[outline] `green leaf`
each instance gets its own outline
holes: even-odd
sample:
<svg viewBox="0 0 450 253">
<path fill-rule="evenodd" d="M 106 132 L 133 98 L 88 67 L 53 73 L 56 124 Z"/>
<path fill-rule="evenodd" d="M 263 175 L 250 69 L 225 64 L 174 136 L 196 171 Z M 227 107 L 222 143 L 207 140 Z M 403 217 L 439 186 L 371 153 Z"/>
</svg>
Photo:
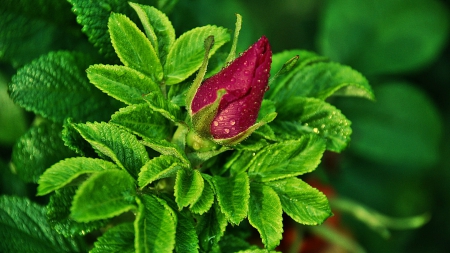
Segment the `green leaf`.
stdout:
<svg viewBox="0 0 450 253">
<path fill-rule="evenodd" d="M 122 223 L 109 229 L 101 236 L 98 239 L 94 244 L 94 248 L 89 253 L 135 253 L 134 244 L 134 228 L 133 223 Z"/>
<path fill-rule="evenodd" d="M 49 252 L 84 252 L 86 249 L 81 238 L 75 236 L 67 238 L 59 234 L 51 228 L 47 220 L 45 207 L 40 206 L 26 199 L 18 197 L 4 195 L 0 197 L 0 252 L 40 252 L 44 253 Z"/>
<path fill-rule="evenodd" d="M 143 96 L 151 92 L 160 92 L 159 86 L 151 79 L 140 72 L 126 66 L 108 65 L 102 65 L 98 64 L 96 65 L 92 65 L 86 70 L 89 80 L 98 88 L 110 96 L 129 105 L 134 104 L 143 103 L 144 101 Z"/>
<path fill-rule="evenodd" d="M 111 59 L 117 59 L 114 49 L 112 46 L 110 35 L 108 29 L 108 19 L 110 16 L 111 12 L 133 14 L 126 1 L 109 0 L 95 1 L 75 0 L 67 0 L 73 5 L 72 10 L 77 16 L 76 21 L 83 26 L 82 30 L 87 36 L 90 42 L 97 48 L 98 48 L 100 53 Z"/>
<path fill-rule="evenodd" d="M 211 209 L 206 213 L 202 215 L 197 217 L 196 229 L 199 239 L 200 247 L 203 252 L 210 252 L 213 247 L 217 245 L 221 238 L 224 234 L 227 224 L 227 220 L 224 214 L 220 210 L 220 209 L 216 202 Z"/>
<path fill-rule="evenodd" d="M 116 110 L 118 103 L 101 92 L 90 84 L 86 76 L 85 69 L 90 65 L 94 63 L 92 57 L 86 54 L 63 51 L 52 52 L 37 59 L 20 69 L 13 78 L 9 87 L 11 97 L 15 103 L 30 111 L 56 122 L 62 123 L 66 118 L 71 117 L 76 121 L 105 120 Z"/>
<path fill-rule="evenodd" d="M 221 252 L 239 252 L 245 250 L 254 250 L 249 252 L 254 252 L 259 250 L 258 246 L 254 245 L 252 245 L 246 240 L 238 235 L 229 234 L 225 234 L 219 243 Z M 268 251 L 264 251 L 265 253 Z"/>
<path fill-rule="evenodd" d="M 399 218 L 387 216 L 359 203 L 349 199 L 343 198 L 333 198 L 331 205 L 338 211 L 343 213 L 347 213 L 351 215 L 356 219 L 363 223 L 386 239 L 389 239 L 391 235 L 389 229 L 394 229 L 403 230 L 419 228 L 429 221 L 430 217 L 428 213 L 412 216 Z"/>
<path fill-rule="evenodd" d="M 114 169 L 119 169 L 116 165 L 110 162 L 104 160 L 82 157 L 75 157 L 66 159 L 55 164 L 45 171 L 39 179 L 38 184 L 37 195 L 40 196 L 45 195 L 51 192 L 61 188 L 65 186 L 77 178 L 84 174 L 88 174 L 93 173 Z"/>
<path fill-rule="evenodd" d="M 2 106 L 2 112 L 0 115 L 0 145 L 5 146 L 13 146 L 16 141 L 26 132 L 28 128 L 28 124 L 26 115 L 24 110 L 14 103 L 9 96 L 7 89 L 9 80 L 0 72 L 0 102 Z"/>
<path fill-rule="evenodd" d="M 178 170 L 174 188 L 175 199 L 180 210 L 184 207 L 190 205 L 192 206 L 200 197 L 202 193 L 204 186 L 204 181 L 199 171 L 195 170 L 182 169 Z"/>
<path fill-rule="evenodd" d="M 129 3 L 134 10 L 135 10 L 139 17 L 145 30 L 147 37 L 150 41 L 158 56 L 162 64 L 164 64 L 168 53 L 171 47 L 175 41 L 175 31 L 170 21 L 164 13 L 157 9 L 151 6 L 140 5 L 133 3 Z"/>
<path fill-rule="evenodd" d="M 85 222 L 104 219 L 113 217 L 125 212 L 136 208 L 134 201 L 135 193 L 135 181 L 127 172 L 119 170 L 107 170 L 105 171 L 94 174 L 79 187 L 74 198 L 71 210 L 71 217 L 76 221 L 81 222 Z"/>
<path fill-rule="evenodd" d="M 282 237 L 283 229 L 282 216 L 283 212 L 280 200 L 276 192 L 268 186 L 256 183 L 250 183 L 250 194 L 248 219 L 251 225 L 257 229 L 262 239 L 263 243 L 267 249 L 273 249 L 278 246 Z"/>
<path fill-rule="evenodd" d="M 201 152 L 192 152 L 187 155 L 192 164 L 192 168 L 193 166 L 194 168 L 201 165 L 201 164 L 214 157 L 226 151 L 231 150 L 231 148 L 224 146 L 217 150 L 213 150 Z"/>
<path fill-rule="evenodd" d="M 257 152 L 247 167 L 249 176 L 253 179 L 265 182 L 289 177 L 298 176 L 313 171 L 318 165 L 325 150 L 325 142 L 319 137 L 315 135 L 305 135 L 300 138 L 301 139 L 285 141 L 269 145 Z"/>
<path fill-rule="evenodd" d="M 287 80 L 276 94 L 277 96 L 269 97 L 279 105 L 289 100 L 293 97 L 299 96 L 308 97 L 312 97 L 324 100 L 331 95 L 350 96 L 357 96 L 367 98 L 373 100 L 374 96 L 373 92 L 366 78 L 352 68 L 332 62 L 319 62 L 300 69 L 296 68 L 295 72 L 289 80 Z"/>
<path fill-rule="evenodd" d="M 137 200 L 139 205 L 139 212 L 138 212 L 134 223 L 135 233 L 135 248 L 137 253 L 150 253 L 154 252 L 169 253 L 173 252 L 175 245 L 175 238 L 177 222 L 177 218 L 174 212 L 165 201 L 153 196 L 143 195 Z"/>
<path fill-rule="evenodd" d="M 127 170 L 132 176 L 136 178 L 141 167 L 147 162 L 149 158 L 144 146 L 138 141 L 136 137 L 130 133 L 111 124 L 105 123 L 88 123 L 84 124 L 73 124 L 73 126 L 82 136 L 87 141 L 88 141 L 97 152 L 110 158 L 121 168 Z"/>
<path fill-rule="evenodd" d="M 52 228 L 60 234 L 64 235 L 66 237 L 71 237 L 76 235 L 83 236 L 87 233 L 93 232 L 99 230 L 107 224 L 107 220 L 96 221 L 86 222 L 77 222 L 73 220 L 70 216 L 70 207 L 72 203 L 77 187 L 75 185 L 70 187 L 66 187 L 55 191 L 55 193 L 50 196 L 50 201 L 47 207 L 47 214 L 48 220 Z"/>
<path fill-rule="evenodd" d="M 352 132 L 350 125 L 352 124 L 338 109 L 324 101 L 314 98 L 294 97 L 279 106 L 278 111 L 279 115 L 277 120 L 282 120 L 291 121 L 290 124 L 285 124 L 283 129 L 278 136 L 285 134 L 297 138 L 307 133 L 313 133 L 320 136 L 326 140 L 327 149 L 336 152 L 340 152 L 346 147 L 350 140 L 350 136 Z M 282 121 L 280 125 L 284 125 Z"/>
<path fill-rule="evenodd" d="M 391 82 L 380 85 L 375 89 L 377 96 L 377 103 L 357 100 L 340 101 L 339 106 L 347 117 L 352 120 L 353 140 L 349 150 L 361 157 L 381 163 L 398 166 L 398 173 L 410 173 L 426 168 L 430 168 L 438 162 L 442 141 L 443 125 L 441 117 L 433 102 L 423 91 L 416 88 L 411 83 L 399 82 Z"/>
<path fill-rule="evenodd" d="M 29 185 L 22 180 L 15 174 L 13 173 L 11 164 L 8 165 L 3 159 L 0 159 L 0 192 L 4 195 L 9 195 L 25 197 L 29 195 Z"/>
<path fill-rule="evenodd" d="M 15 172 L 23 181 L 36 183 L 44 171 L 49 167 L 60 160 L 76 155 L 65 146 L 61 138 L 61 127 L 59 124 L 49 123 L 41 123 L 40 125 L 31 127 L 26 134 L 21 137 L 16 143 L 13 148 L 12 155 L 12 167 Z"/>
<path fill-rule="evenodd" d="M 221 46 L 230 40 L 230 36 L 225 28 L 208 25 L 208 26 L 199 27 L 191 30 L 181 35 L 175 42 L 168 55 L 164 67 L 164 71 L 166 78 L 166 84 L 170 85 L 182 82 L 184 80 L 194 73 L 201 65 L 204 57 L 204 40 L 209 36 L 214 36 L 215 43 L 210 52 L 210 56 L 214 54 Z"/>
<path fill-rule="evenodd" d="M 161 155 L 161 156 L 154 158 L 150 160 L 142 167 L 138 177 L 139 187 L 143 188 L 149 184 L 157 180 L 170 177 L 175 176 L 178 170 L 182 168 L 182 163 L 177 157 L 168 155 Z"/>
<path fill-rule="evenodd" d="M 160 153 L 164 155 L 177 157 L 178 158 L 182 161 L 184 166 L 186 167 L 190 167 L 190 163 L 187 157 L 186 156 L 185 152 L 180 149 L 179 146 L 166 140 L 160 140 L 150 139 L 144 138 L 141 142 L 145 145 Z"/>
<path fill-rule="evenodd" d="M 111 37 L 112 44 L 116 52 L 122 63 L 126 66 L 136 70 L 145 74 L 152 78 L 154 82 L 159 82 L 163 76 L 163 71 L 162 66 L 155 51 L 155 50 L 150 42 L 146 37 L 132 21 L 126 16 L 122 14 L 112 13 L 109 19 L 108 24 L 109 30 Z"/>
<path fill-rule="evenodd" d="M 324 9 L 324 19 L 319 34 L 319 44 L 322 52 L 334 60 L 348 64 L 367 74 L 376 75 L 391 74 L 415 70 L 429 63 L 436 58 L 447 41 L 449 30 L 449 14 L 448 10 L 442 1 L 428 0 L 413 0 L 409 1 L 395 0 L 382 0 L 358 1 L 340 0 L 328 2 Z"/>
<path fill-rule="evenodd" d="M 95 157 L 97 156 L 96 152 L 92 146 L 87 142 L 83 138 L 75 127 L 71 118 L 69 118 L 64 121 L 62 133 L 62 138 L 65 146 L 66 146 L 81 156 L 91 157 Z"/>
<path fill-rule="evenodd" d="M 181 210 L 177 210 L 177 205 L 172 198 L 173 196 L 168 197 L 167 195 L 162 195 L 164 199 L 167 203 L 169 207 L 173 210 L 177 217 L 177 223 L 175 241 L 176 241 L 175 246 L 175 251 L 180 253 L 189 252 L 199 252 L 199 243 L 197 234 L 196 234 L 194 217 L 192 215 L 187 209 Z"/>
<path fill-rule="evenodd" d="M 248 202 L 250 197 L 250 193 L 249 178 L 247 173 L 239 173 L 234 176 L 230 177 L 226 177 L 214 176 L 213 179 L 214 186 L 217 196 L 218 201 L 222 211 L 225 215 L 228 221 L 232 223 L 237 225 L 247 216 L 248 208 Z"/>
<path fill-rule="evenodd" d="M 168 126 L 168 120 L 159 113 L 153 111 L 149 108 L 148 104 L 137 104 L 122 108 L 117 112 L 111 116 L 110 122 L 123 127 L 131 131 L 135 134 L 144 137 L 152 139 L 165 139 L 169 137 L 170 133 L 170 129 Z"/>
<path fill-rule="evenodd" d="M 204 186 L 200 196 L 197 201 L 190 206 L 190 209 L 192 213 L 200 214 L 201 215 L 208 211 L 210 209 L 214 202 L 214 188 L 211 176 L 210 176 L 206 174 L 202 174 L 202 176 L 204 180 Z"/>
<path fill-rule="evenodd" d="M 233 174 L 237 174 L 241 172 L 245 172 L 250 162 L 256 154 L 257 153 L 252 150 L 248 151 L 241 150 L 239 151 L 235 151 L 224 166 L 225 169 L 230 169 Z"/>
<path fill-rule="evenodd" d="M 171 121 L 176 124 L 179 124 L 182 120 L 181 111 L 180 107 L 174 104 L 159 94 L 155 93 L 151 93 L 145 96 L 144 95 L 144 99 L 148 104 L 152 110 L 159 113 L 163 116 Z"/>
<path fill-rule="evenodd" d="M 294 49 L 296 50 L 289 50 L 274 54 L 272 58 L 271 70 L 270 72 L 271 76 L 271 80 L 270 89 L 265 92 L 265 97 L 269 99 L 274 100 L 280 90 L 282 90 L 287 82 L 298 72 L 307 66 L 314 64 L 318 62 L 327 62 L 328 58 L 316 54 L 316 53 L 304 50 Z M 283 69 L 283 67 L 286 68 L 285 64 L 295 56 L 299 56 L 295 62 L 293 66 L 289 65 L 290 69 Z"/>
<path fill-rule="evenodd" d="M 67 28 L 70 26 L 74 17 L 70 10 L 70 6 L 66 1 L 52 0 L 26 0 L 18 2 L 13 0 L 2 0 L 2 10 L 0 14 L 0 60 L 3 62 L 9 62 L 14 68 L 18 68 L 43 54 L 45 54 L 52 50 L 56 50 L 66 46 L 66 42 L 75 38 L 74 33 L 70 33 Z"/>
<path fill-rule="evenodd" d="M 316 189 L 299 179 L 294 177 L 290 177 L 285 179 L 269 182 L 268 184 L 273 188 L 280 198 L 283 211 L 287 214 L 294 220 L 299 223 L 307 225 L 317 225 L 323 223 L 326 219 L 332 215 L 328 201 L 325 195 Z"/>
</svg>

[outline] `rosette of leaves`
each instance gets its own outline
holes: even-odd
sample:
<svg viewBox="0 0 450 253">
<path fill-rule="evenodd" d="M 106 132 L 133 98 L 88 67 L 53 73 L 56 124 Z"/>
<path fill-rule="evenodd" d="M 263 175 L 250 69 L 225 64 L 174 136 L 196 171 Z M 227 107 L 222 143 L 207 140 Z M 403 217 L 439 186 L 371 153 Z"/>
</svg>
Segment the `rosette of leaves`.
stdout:
<svg viewBox="0 0 450 253">
<path fill-rule="evenodd" d="M 263 100 L 257 121 L 278 112 L 276 119 L 260 127 L 248 138 L 237 145 L 227 146 L 213 144 L 197 148 L 189 141 L 191 124 L 188 119 L 184 99 L 187 90 L 192 82 L 191 76 L 198 70 L 205 75 L 206 69 L 205 61 L 231 39 L 226 28 L 209 25 L 193 29 L 177 37 L 171 23 L 165 14 L 151 6 L 130 3 L 142 23 L 143 32 L 126 15 L 113 13 L 109 16 L 108 27 L 113 48 L 123 65 L 90 65 L 87 70 L 87 76 L 92 86 L 125 105 L 113 114 L 108 122 L 94 122 L 78 123 L 83 117 L 65 120 L 62 138 L 75 155 L 55 163 L 43 172 L 38 181 L 38 195 L 52 194 L 48 207 L 50 220 L 60 233 L 68 237 L 99 229 L 103 232 L 94 244 L 92 252 L 264 252 L 275 249 L 282 237 L 283 229 L 282 216 L 284 212 L 299 224 L 318 225 L 332 215 L 326 196 L 303 181 L 301 176 L 316 169 L 325 151 L 341 152 L 347 145 L 351 134 L 350 122 L 340 111 L 324 100 L 334 95 L 372 97 L 373 93 L 365 78 L 353 69 L 330 61 L 313 53 L 300 50 L 287 51 L 273 55 L 271 87 Z M 241 239 L 232 226 L 244 229 L 246 224 L 256 228 L 260 235 L 265 249 L 261 249 Z M 231 52 L 225 63 L 233 60 L 240 27 L 239 15 Z M 30 71 L 19 72 L 15 78 L 19 80 Z M 12 96 L 20 97 L 23 93 L 17 89 Z M 62 115 L 56 114 L 55 120 L 63 121 Z M 32 63 L 28 68 L 39 67 L 39 63 Z"/>
</svg>

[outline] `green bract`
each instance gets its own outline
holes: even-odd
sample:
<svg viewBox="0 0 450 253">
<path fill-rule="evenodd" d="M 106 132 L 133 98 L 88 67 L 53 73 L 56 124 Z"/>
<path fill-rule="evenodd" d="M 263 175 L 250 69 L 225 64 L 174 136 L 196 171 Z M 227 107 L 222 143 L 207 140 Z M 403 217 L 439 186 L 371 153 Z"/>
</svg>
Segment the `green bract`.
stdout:
<svg viewBox="0 0 450 253">
<path fill-rule="evenodd" d="M 271 251 L 279 245 L 283 231 L 283 212 L 300 224 L 315 225 L 323 223 L 332 214 L 326 196 L 299 177 L 316 170 L 325 151 L 341 152 L 348 145 L 352 131 L 349 120 L 335 107 L 325 100 L 332 96 L 355 96 L 374 99 L 373 93 L 366 79 L 356 71 L 311 52 L 295 50 L 272 54 L 265 36 L 256 46 L 263 46 L 251 57 L 245 55 L 239 61 L 264 59 L 264 65 L 254 63 L 258 76 L 264 76 L 264 92 L 260 92 L 251 122 L 240 133 L 211 140 L 210 125 L 223 97 L 230 98 L 233 91 L 218 88 L 213 99 L 197 114 L 192 112 L 191 103 L 202 84 L 205 76 L 211 76 L 206 64 L 210 58 L 220 62 L 227 55 L 225 66 L 235 60 L 235 53 L 241 22 L 239 14 L 230 54 L 221 47 L 232 39 L 227 28 L 210 25 L 194 28 L 178 36 L 166 14 L 156 7 L 122 1 L 107 1 L 95 2 L 70 0 L 82 30 L 103 56 L 67 51 L 50 52 L 27 64 L 16 73 L 9 87 L 13 102 L 42 117 L 14 146 L 12 166 L 26 181 L 38 183 L 38 196 L 51 194 L 48 210 L 49 225 L 43 208 L 19 199 L 14 208 L 8 209 L 5 205 L 17 201 L 15 197 L 0 198 L 0 222 L 10 228 L 13 234 L 1 231 L 0 250 L 28 251 L 27 245 L 33 245 L 38 252 L 71 252 L 86 248 L 79 238 L 84 232 L 97 231 L 99 236 L 90 252 L 259 252 L 263 250 L 232 233 L 227 227 L 252 226 L 259 232 L 264 248 Z M 32 227 L 22 227 L 18 221 L 24 219 L 26 215 L 35 215 Z M 163 10 L 170 10 L 176 1 L 156 1 Z M 33 238 L 32 244 L 23 243 L 37 231 L 43 231 Z M 227 71 L 238 71 L 240 65 L 235 65 Z M 243 87 L 250 92 L 257 85 Z M 263 97 L 269 79 L 270 88 Z"/>
</svg>

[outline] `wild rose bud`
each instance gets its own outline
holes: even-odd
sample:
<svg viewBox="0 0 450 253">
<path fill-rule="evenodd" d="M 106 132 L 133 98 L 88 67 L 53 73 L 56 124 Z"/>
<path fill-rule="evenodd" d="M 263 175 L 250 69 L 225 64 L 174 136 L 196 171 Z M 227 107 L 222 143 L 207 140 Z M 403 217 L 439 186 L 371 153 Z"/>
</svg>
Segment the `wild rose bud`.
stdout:
<svg viewBox="0 0 450 253">
<path fill-rule="evenodd" d="M 214 110 L 215 114 L 210 123 L 209 132 L 214 140 L 231 139 L 242 134 L 254 125 L 257 119 L 263 98 L 264 94 L 268 88 L 268 83 L 272 54 L 268 39 L 264 35 L 245 52 L 217 74 L 205 80 L 197 90 L 192 100 L 191 107 L 191 112 L 194 117 L 198 113 L 204 108 L 216 102 L 218 94 L 223 95 L 220 99 L 218 107 Z"/>
</svg>

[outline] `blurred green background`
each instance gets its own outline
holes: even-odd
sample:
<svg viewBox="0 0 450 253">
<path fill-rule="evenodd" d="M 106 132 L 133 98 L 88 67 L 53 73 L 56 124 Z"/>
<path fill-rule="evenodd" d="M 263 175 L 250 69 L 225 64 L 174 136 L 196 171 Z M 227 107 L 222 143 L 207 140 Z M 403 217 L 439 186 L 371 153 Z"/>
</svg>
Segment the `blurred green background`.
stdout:
<svg viewBox="0 0 450 253">
<path fill-rule="evenodd" d="M 447 130 L 450 125 L 450 48 L 449 39 L 450 1 L 440 0 L 286 0 L 279 1 L 258 0 L 180 0 L 169 16 L 173 23 L 178 35 L 196 26 L 214 24 L 234 29 L 235 13 L 243 15 L 243 24 L 237 51 L 242 51 L 264 34 L 268 37 L 275 53 L 290 49 L 304 49 L 317 52 L 341 63 L 349 65 L 366 76 L 374 89 L 377 101 L 372 102 L 356 98 L 335 98 L 331 101 L 352 121 L 353 135 L 349 148 L 338 156 L 334 156 L 331 165 L 321 167 L 327 177 L 327 181 L 340 196 L 352 199 L 384 214 L 394 217 L 404 217 L 429 213 L 432 217 L 426 225 L 414 230 L 393 230 L 388 240 L 350 216 L 343 215 L 343 225 L 367 252 L 447 252 L 450 247 L 450 160 L 450 136 Z M 9 171 L 8 166 L 14 142 L 27 130 L 33 118 L 11 102 L 7 95 L 7 84 L 17 68 L 41 54 L 56 49 L 82 49 L 90 46 L 82 43 L 75 45 L 63 40 L 56 43 L 50 39 L 58 31 L 43 29 L 42 33 L 34 31 L 30 40 L 41 40 L 35 49 L 10 55 L 5 50 L 5 42 L 0 37 L 0 140 L 1 194 L 33 195 L 32 188 L 22 182 Z M 75 23 L 75 14 L 66 18 L 71 34 L 79 35 L 80 26 Z"/>
</svg>

